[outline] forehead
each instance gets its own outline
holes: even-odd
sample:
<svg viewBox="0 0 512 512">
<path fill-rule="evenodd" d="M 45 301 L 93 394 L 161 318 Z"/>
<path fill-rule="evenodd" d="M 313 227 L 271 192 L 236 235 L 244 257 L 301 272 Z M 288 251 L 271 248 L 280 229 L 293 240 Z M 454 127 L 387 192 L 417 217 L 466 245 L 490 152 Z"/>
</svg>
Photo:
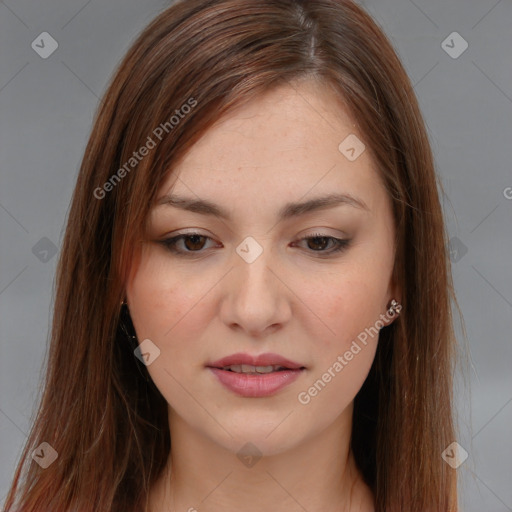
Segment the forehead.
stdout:
<svg viewBox="0 0 512 512">
<path fill-rule="evenodd" d="M 159 198 L 172 191 L 177 194 L 212 200 L 219 203 L 252 209 L 255 203 L 264 204 L 275 211 L 280 204 L 315 195 L 337 192 L 360 197 L 369 207 L 376 206 L 385 192 L 369 152 L 365 150 L 355 159 L 349 159 L 341 150 L 346 150 L 344 141 L 362 143 L 354 149 L 359 153 L 368 143 L 358 129 L 357 122 L 348 113 L 338 96 L 330 89 L 315 82 L 303 82 L 295 85 L 283 85 L 233 110 L 209 129 L 173 170 L 161 188 Z"/>
</svg>

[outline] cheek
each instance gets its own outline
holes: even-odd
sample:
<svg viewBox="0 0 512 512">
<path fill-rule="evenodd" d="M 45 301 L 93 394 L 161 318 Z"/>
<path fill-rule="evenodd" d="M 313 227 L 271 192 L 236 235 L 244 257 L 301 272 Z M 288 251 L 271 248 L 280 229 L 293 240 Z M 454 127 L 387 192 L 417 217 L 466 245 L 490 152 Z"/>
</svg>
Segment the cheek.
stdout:
<svg viewBox="0 0 512 512">
<path fill-rule="evenodd" d="M 382 313 L 382 305 L 387 288 L 387 283 L 383 278 L 384 274 L 379 275 L 366 269 L 348 274 L 344 273 L 341 277 L 332 276 L 321 290 L 312 295 L 309 302 L 313 305 L 312 309 L 326 327 L 323 338 L 325 347 L 329 350 L 342 349 L 367 328 L 374 326 Z"/>
<path fill-rule="evenodd" d="M 382 257 L 374 258 L 367 247 L 344 261 L 343 268 L 324 276 L 316 285 L 315 292 L 310 294 L 308 302 L 311 308 L 328 328 L 322 330 L 323 335 L 313 337 L 315 350 L 315 362 L 308 385 L 312 386 L 305 390 L 304 403 L 311 399 L 319 413 L 330 417 L 337 414 L 347 406 L 356 396 L 368 374 L 374 359 L 378 341 L 379 328 L 378 320 L 383 312 L 382 307 L 387 291 L 391 269 L 390 261 L 382 249 L 378 252 Z"/>
<path fill-rule="evenodd" d="M 324 335 L 312 337 L 315 355 L 310 377 L 307 381 L 298 398 L 300 403 L 315 410 L 315 415 L 323 417 L 325 422 L 331 421 L 352 402 L 366 379 L 374 359 L 378 340 L 378 331 L 374 326 L 380 314 L 381 292 L 369 278 L 361 275 L 359 279 L 344 279 L 332 280 L 329 288 L 322 294 L 316 294 L 311 300 L 322 316 L 322 320 L 330 329 L 323 329 Z"/>
<path fill-rule="evenodd" d="M 201 393 L 201 387 L 195 388 L 195 383 L 190 380 L 190 375 L 201 369 L 205 361 L 202 353 L 206 330 L 209 319 L 207 292 L 214 285 L 181 271 L 154 250 L 142 256 L 140 265 L 127 286 L 127 294 L 132 319 L 139 343 L 148 338 L 160 349 L 159 355 L 147 368 L 153 381 L 167 401 L 177 407 L 189 405 L 189 395 L 179 383 L 187 383 L 187 391 L 195 395 Z"/>
<path fill-rule="evenodd" d="M 208 289 L 206 282 L 196 280 L 192 277 L 180 272 L 155 250 L 142 255 L 140 263 L 127 288 L 127 292 L 131 315 L 139 340 L 148 338 L 155 342 L 162 351 L 168 351 L 173 340 L 182 340 L 188 345 L 196 338 L 200 326 L 199 321 L 204 318 L 204 303 L 201 299 Z"/>
</svg>

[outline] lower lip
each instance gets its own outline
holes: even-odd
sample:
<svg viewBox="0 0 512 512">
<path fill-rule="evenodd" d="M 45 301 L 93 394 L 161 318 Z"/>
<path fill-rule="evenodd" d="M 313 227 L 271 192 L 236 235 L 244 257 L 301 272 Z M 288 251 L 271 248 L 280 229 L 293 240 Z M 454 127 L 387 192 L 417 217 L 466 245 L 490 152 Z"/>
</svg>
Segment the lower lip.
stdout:
<svg viewBox="0 0 512 512">
<path fill-rule="evenodd" d="M 239 395 L 245 397 L 265 397 L 273 395 L 296 380 L 302 373 L 304 369 L 286 370 L 272 372 L 267 374 L 253 375 L 233 372 L 217 368 L 209 367 L 209 368 L 226 388 Z"/>
</svg>

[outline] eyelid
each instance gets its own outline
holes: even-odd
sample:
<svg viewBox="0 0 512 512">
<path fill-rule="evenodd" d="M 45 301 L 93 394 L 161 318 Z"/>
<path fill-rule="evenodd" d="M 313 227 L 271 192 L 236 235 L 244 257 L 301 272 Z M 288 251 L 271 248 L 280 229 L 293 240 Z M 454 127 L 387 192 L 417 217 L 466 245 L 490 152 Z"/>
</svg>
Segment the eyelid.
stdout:
<svg viewBox="0 0 512 512">
<path fill-rule="evenodd" d="M 341 231 L 342 235 L 333 235 L 326 232 L 322 231 L 322 228 L 310 228 L 310 230 L 306 230 L 305 234 L 297 235 L 297 240 L 302 240 L 305 238 L 324 237 L 327 238 L 344 239 L 348 239 L 349 235 L 346 233 Z M 166 234 L 162 240 L 188 235 L 189 236 L 198 235 L 216 240 L 211 234 L 202 232 L 202 228 L 193 228 L 187 228 Z M 326 230 L 331 228 L 325 228 Z"/>
<path fill-rule="evenodd" d="M 205 238 L 208 240 L 215 241 L 215 239 L 196 230 L 191 231 L 181 231 L 174 233 L 157 242 L 164 246 L 168 251 L 179 257 L 192 258 L 205 254 L 207 250 L 190 251 L 176 250 L 176 243 L 188 237 L 197 236 Z M 309 250 L 304 250 L 318 258 L 326 258 L 337 253 L 341 253 L 351 245 L 352 238 L 340 238 L 317 231 L 307 233 L 298 237 L 294 243 L 301 242 L 304 240 L 318 238 L 324 238 L 334 242 L 334 247 L 328 250 L 319 251 Z"/>
</svg>

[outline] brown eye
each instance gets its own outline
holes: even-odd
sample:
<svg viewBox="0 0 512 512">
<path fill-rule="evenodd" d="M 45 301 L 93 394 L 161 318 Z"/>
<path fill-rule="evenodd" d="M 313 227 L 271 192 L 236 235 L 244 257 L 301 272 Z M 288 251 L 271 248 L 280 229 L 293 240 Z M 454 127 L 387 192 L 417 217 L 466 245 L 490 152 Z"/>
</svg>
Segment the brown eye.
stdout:
<svg viewBox="0 0 512 512">
<path fill-rule="evenodd" d="M 212 239 L 208 237 L 197 233 L 191 233 L 187 234 L 182 234 L 166 239 L 159 241 L 165 248 L 174 253 L 180 255 L 187 255 L 187 253 L 201 253 L 207 241 Z M 183 242 L 180 247 L 180 242 Z"/>
<path fill-rule="evenodd" d="M 203 248 L 206 237 L 205 237 L 201 235 L 192 235 L 188 236 L 184 236 L 183 238 L 185 247 L 189 250 L 191 251 L 195 251 L 199 250 Z"/>
<path fill-rule="evenodd" d="M 166 249 L 175 254 L 181 256 L 191 256 L 195 253 L 199 255 L 205 252 L 206 244 L 212 238 L 196 233 L 187 233 L 159 241 Z M 319 234 L 313 234 L 300 239 L 299 242 L 307 241 L 306 248 L 309 252 L 316 253 L 320 257 L 326 257 L 334 253 L 340 252 L 348 247 L 350 243 L 350 239 L 339 239 L 335 237 Z"/>
<path fill-rule="evenodd" d="M 308 239 L 307 237 L 308 243 L 307 242 L 308 248 L 309 248 L 315 251 L 319 250 L 322 251 L 328 246 L 329 242 L 329 238 L 327 237 L 309 237 Z"/>
<path fill-rule="evenodd" d="M 347 248 L 350 243 L 350 239 L 339 239 L 335 237 L 315 233 L 301 238 L 299 242 L 306 241 L 307 248 L 310 252 L 317 253 L 320 257 L 324 256 L 328 256 L 334 253 L 339 252 Z"/>
</svg>

